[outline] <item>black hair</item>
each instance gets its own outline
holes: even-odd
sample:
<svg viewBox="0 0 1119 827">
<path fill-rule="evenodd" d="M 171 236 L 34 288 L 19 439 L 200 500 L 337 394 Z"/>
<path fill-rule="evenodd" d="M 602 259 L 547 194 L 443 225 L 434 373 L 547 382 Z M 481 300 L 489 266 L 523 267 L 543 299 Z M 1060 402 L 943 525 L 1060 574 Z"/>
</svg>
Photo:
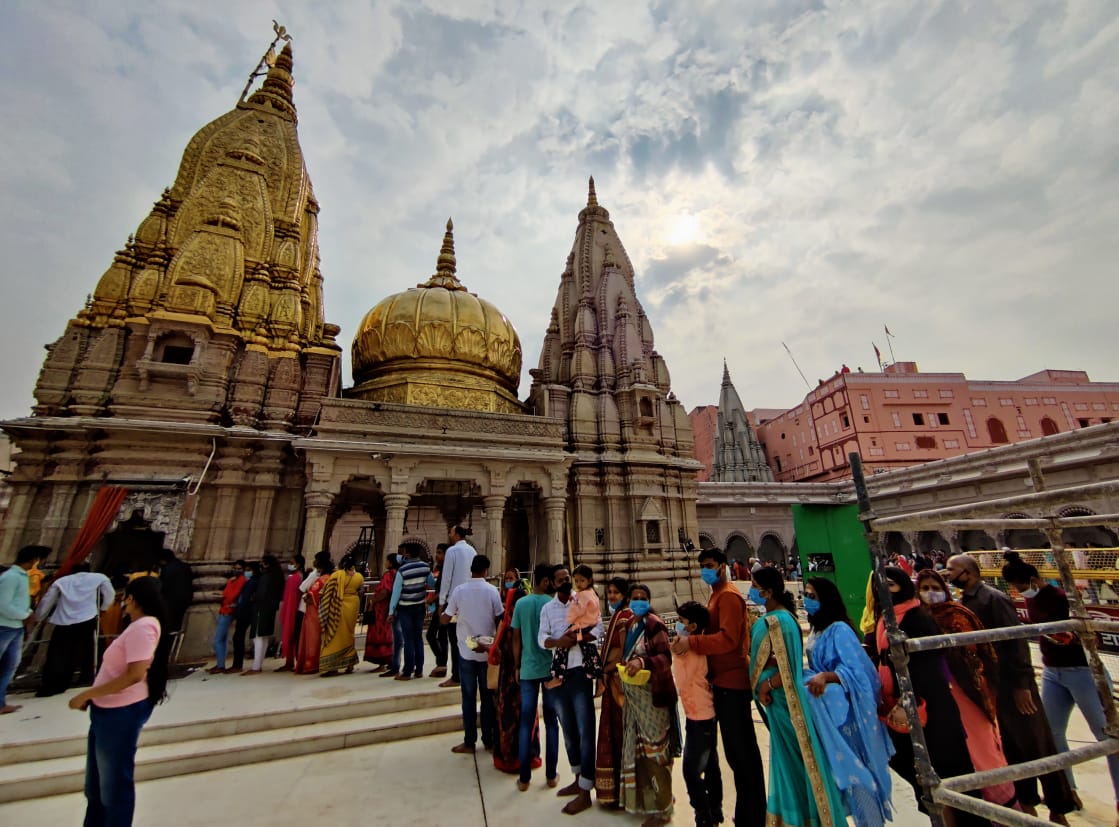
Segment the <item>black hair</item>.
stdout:
<svg viewBox="0 0 1119 827">
<path fill-rule="evenodd" d="M 472 535 L 472 531 L 470 528 L 457 524 L 451 527 L 452 529 L 459 537 L 464 539 Z"/>
<path fill-rule="evenodd" d="M 353 568 L 355 565 L 355 557 L 351 554 L 345 554 L 340 560 L 337 567 L 342 570 Z"/>
<path fill-rule="evenodd" d="M 258 575 L 261 571 L 261 567 L 260 562 L 256 561 L 249 561 L 246 565 L 246 569 L 252 572 L 254 576 Z"/>
<path fill-rule="evenodd" d="M 627 579 L 620 576 L 616 576 L 608 579 L 607 586 L 613 585 L 618 592 L 623 595 L 623 599 L 628 600 L 629 589 L 630 585 Z"/>
<path fill-rule="evenodd" d="M 160 626 L 160 637 L 146 676 L 149 703 L 154 706 L 165 700 L 168 677 L 171 640 L 167 606 L 161 592 L 160 584 L 157 578 L 147 576 L 137 578 L 128 583 L 125 588 L 125 596 L 131 598 L 143 613 L 156 619 Z"/>
<path fill-rule="evenodd" d="M 777 569 L 771 567 L 767 568 L 763 567 L 753 574 L 753 580 L 760 587 L 771 591 L 774 599 L 791 613 L 795 613 L 795 601 L 793 595 L 786 590 L 783 577 Z"/>
<path fill-rule="evenodd" d="M 534 584 L 538 586 L 546 580 L 550 580 L 554 573 L 554 565 L 547 563 L 538 563 L 534 568 L 533 576 Z"/>
<path fill-rule="evenodd" d="M 712 548 L 700 549 L 697 556 L 697 561 L 701 566 L 707 559 L 712 559 L 721 564 L 727 564 L 727 557 L 723 550 L 717 547 L 710 547 Z"/>
<path fill-rule="evenodd" d="M 884 566 L 881 570 L 888 580 L 898 584 L 900 588 L 899 592 L 892 595 L 893 603 L 899 603 L 914 598 L 916 593 L 916 589 L 912 579 L 904 570 L 898 567 L 890 566 Z"/>
<path fill-rule="evenodd" d="M 844 622 L 854 628 L 838 588 L 832 581 L 821 577 L 814 577 L 806 580 L 806 585 L 811 585 L 815 591 L 820 604 L 820 609 L 813 615 L 808 616 L 808 624 L 819 633 L 835 622 Z"/>
<path fill-rule="evenodd" d="M 472 559 L 470 570 L 473 575 L 482 574 L 490 568 L 490 561 L 488 557 L 479 554 Z"/>
<path fill-rule="evenodd" d="M 232 566 L 240 566 L 242 570 L 245 568 L 246 564 L 243 559 L 240 559 L 233 561 Z"/>
<path fill-rule="evenodd" d="M 649 597 L 651 602 L 652 593 L 648 586 L 643 583 L 636 582 L 630 585 L 627 595 L 627 598 L 632 599 L 633 592 L 640 589 L 644 591 Z"/>
<path fill-rule="evenodd" d="M 166 548 L 161 548 L 157 553 L 156 558 L 158 561 L 163 562 L 169 561 L 175 558 L 174 552 L 170 549 Z"/>
<path fill-rule="evenodd" d="M 389 552 L 386 556 L 386 559 L 389 569 L 398 569 L 400 565 L 397 552 Z"/>
<path fill-rule="evenodd" d="M 335 570 L 335 565 L 328 554 L 318 565 L 320 573 L 320 575 L 331 575 Z"/>
<path fill-rule="evenodd" d="M 446 543 L 438 543 L 436 547 L 436 551 L 446 551 L 450 546 Z"/>
<path fill-rule="evenodd" d="M 295 554 L 291 557 L 296 564 L 297 568 L 301 570 L 305 568 L 305 557 L 301 554 Z"/>
<path fill-rule="evenodd" d="M 593 582 L 594 577 L 593 574 L 593 570 L 589 565 L 581 564 L 576 566 L 572 573 L 573 576 L 581 576 Z"/>
<path fill-rule="evenodd" d="M 262 569 L 266 564 L 268 568 L 274 569 L 278 568 L 278 561 L 274 554 L 263 554 L 261 560 Z"/>
<path fill-rule="evenodd" d="M 1006 562 L 1001 571 L 1004 580 L 1012 584 L 1026 583 L 1035 578 L 1041 578 L 1038 569 L 1034 566 L 1024 561 L 1019 553 L 1011 550 L 1003 552 L 1003 557 Z"/>
<path fill-rule="evenodd" d="M 683 604 L 677 608 L 677 614 L 681 618 L 696 625 L 696 631 L 701 633 L 706 630 L 710 622 L 710 614 L 706 607 L 695 601 L 690 601 Z"/>
<path fill-rule="evenodd" d="M 71 573 L 91 572 L 91 565 L 88 561 L 84 561 L 74 565 L 71 569 Z"/>
<path fill-rule="evenodd" d="M 20 565 L 37 560 L 43 560 L 49 555 L 51 550 L 49 547 L 38 545 L 28 545 L 20 549 L 17 553 L 15 561 L 15 565 Z"/>
</svg>

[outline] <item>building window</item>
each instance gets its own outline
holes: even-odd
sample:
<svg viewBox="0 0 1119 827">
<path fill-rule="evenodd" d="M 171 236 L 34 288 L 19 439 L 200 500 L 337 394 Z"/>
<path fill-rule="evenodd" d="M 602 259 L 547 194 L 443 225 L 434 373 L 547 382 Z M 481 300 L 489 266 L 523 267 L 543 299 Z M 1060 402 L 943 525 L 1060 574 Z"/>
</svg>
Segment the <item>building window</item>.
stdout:
<svg viewBox="0 0 1119 827">
<path fill-rule="evenodd" d="M 1043 435 L 1054 435 L 1059 433 L 1059 428 L 1056 422 L 1050 417 L 1047 416 L 1042 418 L 1040 423 L 1041 429 Z"/>
<path fill-rule="evenodd" d="M 950 448 L 954 449 L 959 447 L 959 441 L 954 439 L 946 439 L 943 444 L 945 448 Z"/>
<path fill-rule="evenodd" d="M 1077 420 L 1080 428 L 1086 428 L 1090 426 L 1090 420 L 1081 418 Z"/>
<path fill-rule="evenodd" d="M 921 426 L 925 424 L 924 420 L 924 416 L 922 413 L 914 412 L 912 415 L 913 425 Z"/>
<path fill-rule="evenodd" d="M 928 398 L 928 391 L 924 389 L 914 389 L 913 394 L 914 398 Z"/>
<path fill-rule="evenodd" d="M 944 412 L 938 412 L 936 416 L 937 420 L 940 425 L 950 425 L 949 417 L 948 413 Z"/>
<path fill-rule="evenodd" d="M 982 398 L 973 398 L 971 401 L 973 407 L 985 407 L 987 404 L 986 400 Z"/>
<path fill-rule="evenodd" d="M 1087 411 L 1088 407 L 1087 403 L 1079 402 L 1073 404 L 1076 411 Z"/>
<path fill-rule="evenodd" d="M 941 389 L 939 392 L 939 397 L 942 399 L 950 399 L 954 398 L 954 392 L 950 389 Z"/>
<path fill-rule="evenodd" d="M 999 398 L 1000 405 L 1005 407 L 1014 406 L 1014 400 L 1010 398 Z"/>
<path fill-rule="evenodd" d="M 870 422 L 870 417 L 868 416 L 863 416 L 863 420 L 864 424 L 869 424 Z"/>
<path fill-rule="evenodd" d="M 777 470 L 779 473 L 783 471 L 782 464 L 780 457 L 775 457 L 775 461 L 777 468 Z"/>
<path fill-rule="evenodd" d="M 156 361 L 167 364 L 189 365 L 193 359 L 195 344 L 191 338 L 182 334 L 175 334 L 165 337 L 159 341 L 156 356 Z"/>
<path fill-rule="evenodd" d="M 1092 409 L 1098 411 L 1106 411 L 1106 403 L 1096 402 L 1092 404 Z"/>
<path fill-rule="evenodd" d="M 899 391 L 895 389 L 886 389 L 884 393 L 885 398 L 892 399 L 898 399 L 900 396 Z"/>
<path fill-rule="evenodd" d="M 653 408 L 652 401 L 647 397 L 641 397 L 639 404 L 640 414 L 642 417 L 651 418 L 653 417 Z"/>
<path fill-rule="evenodd" d="M 1055 397 L 1042 397 L 1042 404 L 1047 405 L 1056 405 L 1057 403 Z"/>
<path fill-rule="evenodd" d="M 646 521 L 646 539 L 648 544 L 653 545 L 659 545 L 661 541 L 660 521 L 652 520 Z"/>
<path fill-rule="evenodd" d="M 808 455 L 813 457 L 814 453 L 814 448 L 811 444 L 808 447 Z"/>
<path fill-rule="evenodd" d="M 895 449 L 899 451 L 907 451 L 911 450 L 911 445 L 907 442 L 899 442 L 895 444 Z"/>
<path fill-rule="evenodd" d="M 1038 399 L 1035 397 L 1028 397 L 1023 400 L 1027 406 L 1038 406 Z"/>
<path fill-rule="evenodd" d="M 870 410 L 870 403 L 868 395 L 864 394 L 860 396 L 860 400 L 861 406 L 863 410 Z"/>
<path fill-rule="evenodd" d="M 902 425 L 900 415 L 898 412 L 893 412 L 892 415 L 893 423 L 895 427 L 900 428 Z"/>
<path fill-rule="evenodd" d="M 850 428 L 850 422 L 849 417 L 847 413 L 844 413 L 841 415 L 842 425 L 844 429 Z"/>
<path fill-rule="evenodd" d="M 987 426 L 990 442 L 994 444 L 1004 444 L 1009 442 L 1006 429 L 1003 423 L 997 417 L 992 417 L 987 420 Z"/>
<path fill-rule="evenodd" d="M 916 446 L 918 449 L 929 450 L 933 450 L 937 447 L 935 438 L 930 436 L 918 436 L 915 440 Z"/>
</svg>

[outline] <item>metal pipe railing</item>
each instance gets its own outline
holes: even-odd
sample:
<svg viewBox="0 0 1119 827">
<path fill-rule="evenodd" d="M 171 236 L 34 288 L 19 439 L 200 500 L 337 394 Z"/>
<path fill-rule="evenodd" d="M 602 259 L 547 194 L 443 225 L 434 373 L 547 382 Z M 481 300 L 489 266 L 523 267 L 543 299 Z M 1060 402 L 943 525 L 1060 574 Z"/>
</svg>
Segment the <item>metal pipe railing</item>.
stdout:
<svg viewBox="0 0 1119 827">
<path fill-rule="evenodd" d="M 1024 624 L 1017 626 L 907 639 L 906 648 L 911 653 L 1012 640 L 1034 638 L 1041 635 L 1071 632 L 1079 633 L 1086 627 L 1093 632 L 1099 631 L 1119 633 L 1119 621 L 1096 619 L 1082 620 L 1073 618 L 1068 620 L 1056 621 L 1039 624 Z"/>
<path fill-rule="evenodd" d="M 963 792 L 1006 783 L 1062 770 L 1072 765 L 1119 752 L 1119 739 L 1110 738 L 1065 752 L 1022 763 L 950 778 L 942 779 L 941 784 L 943 788 Z"/>
<path fill-rule="evenodd" d="M 988 802 L 981 798 L 946 789 L 943 785 L 933 791 L 933 795 L 938 804 L 951 807 L 956 810 L 965 811 L 991 820 L 993 824 L 1008 825 L 1015 827 L 1052 827 L 1052 821 Z"/>
</svg>

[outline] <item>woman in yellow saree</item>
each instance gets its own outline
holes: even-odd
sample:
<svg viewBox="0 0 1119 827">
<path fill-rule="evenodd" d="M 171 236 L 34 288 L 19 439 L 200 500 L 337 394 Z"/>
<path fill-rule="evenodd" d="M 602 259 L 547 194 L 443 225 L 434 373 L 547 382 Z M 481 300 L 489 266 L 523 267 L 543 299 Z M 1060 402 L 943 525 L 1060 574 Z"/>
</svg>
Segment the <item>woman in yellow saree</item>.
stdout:
<svg viewBox="0 0 1119 827">
<path fill-rule="evenodd" d="M 339 563 L 338 569 L 331 575 L 323 589 L 319 608 L 320 614 L 322 646 L 319 664 L 320 677 L 331 677 L 343 670 L 349 675 L 358 661 L 355 645 L 355 629 L 359 615 L 360 597 L 364 582 L 363 577 L 355 572 L 355 562 L 352 555 L 345 555 Z"/>
<path fill-rule="evenodd" d="M 793 596 L 785 590 L 783 578 L 775 568 L 763 568 L 754 573 L 750 596 L 751 601 L 766 608 L 766 614 L 757 620 L 751 628 L 751 683 L 763 718 L 770 732 L 770 766 L 766 827 L 843 827 L 847 822 L 845 809 L 811 715 L 802 675 L 802 647 L 800 627 L 793 613 Z"/>
</svg>

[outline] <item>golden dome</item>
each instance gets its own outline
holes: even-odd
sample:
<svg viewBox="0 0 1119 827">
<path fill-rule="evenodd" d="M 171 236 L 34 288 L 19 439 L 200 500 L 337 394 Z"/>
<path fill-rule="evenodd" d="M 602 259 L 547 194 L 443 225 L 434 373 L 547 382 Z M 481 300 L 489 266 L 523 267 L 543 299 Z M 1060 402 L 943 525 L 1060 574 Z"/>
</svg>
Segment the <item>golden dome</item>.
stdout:
<svg viewBox="0 0 1119 827">
<path fill-rule="evenodd" d="M 521 342 L 512 324 L 494 305 L 467 291 L 457 278 L 452 223 L 449 219 L 435 274 L 423 284 L 385 298 L 364 316 L 351 346 L 354 387 L 348 395 L 366 400 L 511 413 L 524 412 L 517 396 L 522 360 Z"/>
</svg>

